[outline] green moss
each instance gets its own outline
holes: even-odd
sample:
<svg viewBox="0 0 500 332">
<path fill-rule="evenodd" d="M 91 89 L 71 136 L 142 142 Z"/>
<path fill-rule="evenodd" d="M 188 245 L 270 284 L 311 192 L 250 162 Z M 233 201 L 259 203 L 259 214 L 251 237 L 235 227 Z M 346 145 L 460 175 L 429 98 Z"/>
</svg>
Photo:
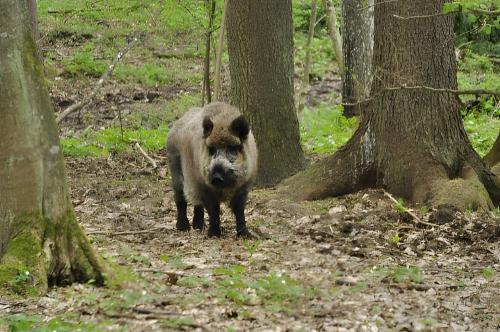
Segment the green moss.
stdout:
<svg viewBox="0 0 500 332">
<path fill-rule="evenodd" d="M 47 287 L 47 264 L 45 254 L 42 247 L 44 232 L 47 224 L 47 220 L 38 214 L 26 214 L 15 218 L 12 233 L 17 235 L 9 241 L 0 265 L 0 294 L 11 295 L 25 295 L 36 296 L 46 291 Z"/>
</svg>

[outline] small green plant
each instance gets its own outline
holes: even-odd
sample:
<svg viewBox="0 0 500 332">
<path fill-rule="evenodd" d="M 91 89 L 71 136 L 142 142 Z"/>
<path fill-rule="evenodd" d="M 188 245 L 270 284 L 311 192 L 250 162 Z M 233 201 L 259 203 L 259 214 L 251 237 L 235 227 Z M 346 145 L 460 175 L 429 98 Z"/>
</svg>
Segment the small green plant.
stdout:
<svg viewBox="0 0 500 332">
<path fill-rule="evenodd" d="M 167 255 L 161 255 L 160 258 L 163 262 L 167 263 L 168 266 L 174 269 L 184 269 L 190 266 L 182 261 L 182 256 L 180 255 L 171 256 Z"/>
<path fill-rule="evenodd" d="M 397 234 L 395 234 L 388 239 L 389 244 L 397 246 L 395 245 L 398 245 L 400 243 L 401 239 L 399 235 L 399 234 L 395 233 Z"/>
<path fill-rule="evenodd" d="M 178 280 L 176 284 L 179 286 L 190 288 L 193 288 L 202 286 L 206 286 L 210 285 L 210 281 L 205 277 L 191 276 L 187 276 L 189 277 L 180 278 L 182 279 Z"/>
<path fill-rule="evenodd" d="M 400 213 L 405 213 L 407 209 L 406 209 L 404 200 L 401 198 L 399 198 L 395 206 L 397 211 Z"/>
<path fill-rule="evenodd" d="M 495 270 L 490 266 L 483 268 L 482 271 L 481 270 L 483 276 L 486 280 L 491 281 L 493 278 L 493 274 L 494 276 Z"/>
<path fill-rule="evenodd" d="M 249 241 L 250 240 L 245 240 L 244 239 L 243 244 L 248 254 L 248 259 L 251 260 L 255 252 L 258 248 L 262 242 L 261 240 Z"/>
</svg>

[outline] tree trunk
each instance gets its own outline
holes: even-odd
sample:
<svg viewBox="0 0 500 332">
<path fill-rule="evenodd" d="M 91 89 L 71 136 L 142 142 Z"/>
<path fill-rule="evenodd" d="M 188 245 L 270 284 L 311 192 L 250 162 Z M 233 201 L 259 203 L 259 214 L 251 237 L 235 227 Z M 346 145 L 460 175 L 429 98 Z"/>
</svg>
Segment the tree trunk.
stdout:
<svg viewBox="0 0 500 332">
<path fill-rule="evenodd" d="M 352 105 L 369 98 L 372 76 L 373 33 L 374 34 L 373 0 L 346 0 L 342 2 L 342 16 L 343 20 L 342 25 L 343 50 L 344 68 L 342 79 L 342 99 L 344 106 L 344 115 L 350 117 L 361 114 L 361 110 L 359 105 Z"/>
<path fill-rule="evenodd" d="M 226 21 L 226 12 L 227 4 L 229 0 L 225 0 L 223 6 L 222 16 L 221 21 L 219 35 L 218 45 L 216 49 L 216 60 L 214 78 L 214 97 L 215 101 L 221 101 L 222 97 L 221 69 L 222 65 L 222 58 L 224 47 L 224 41 Z"/>
<path fill-rule="evenodd" d="M 293 33 L 291 0 L 230 0 L 227 9 L 227 26 L 232 102 L 242 110 L 249 120 L 259 149 L 259 163 L 258 184 L 262 186 L 272 185 L 303 168 L 304 159 L 300 141 L 298 120 L 295 112 L 293 90 Z"/>
<path fill-rule="evenodd" d="M 500 134 L 499 134 L 493 146 L 486 156 L 484 157 L 484 161 L 488 167 L 493 168 L 496 164 L 500 163 Z"/>
<path fill-rule="evenodd" d="M 61 150 L 51 101 L 44 83 L 42 66 L 36 53 L 30 21 L 29 0 L 2 0 L 0 4 L 0 60 L 0 110 L 2 120 L 0 126 L 0 295 L 13 293 L 31 295 L 43 294 L 51 284 L 65 284 L 75 281 L 87 281 L 93 279 L 98 283 L 103 283 L 103 268 L 100 260 L 93 250 L 77 222 L 68 196 Z"/>
<path fill-rule="evenodd" d="M 341 74 L 343 77 L 343 69 L 344 64 L 342 46 L 342 38 L 339 31 L 337 27 L 337 17 L 335 5 L 334 3 L 327 0 L 323 0 L 323 6 L 325 10 L 327 17 L 329 34 L 333 44 L 335 50 L 336 56 L 336 60 Z"/>
<path fill-rule="evenodd" d="M 374 78 L 370 102 L 366 103 L 358 130 L 341 150 L 286 182 L 282 190 L 304 199 L 316 199 L 349 193 L 367 187 L 381 187 L 414 203 L 452 204 L 460 208 L 490 208 L 500 200 L 499 180 L 486 167 L 469 142 L 459 113 L 460 103 L 454 94 L 413 87 L 420 86 L 450 89 L 457 89 L 456 66 L 453 43 L 453 19 L 449 16 L 436 16 L 424 19 L 405 20 L 397 19 L 393 15 L 406 16 L 430 15 L 442 11 L 444 0 L 423 1 L 403 0 L 392 2 L 377 0 L 375 10 Z"/>
</svg>

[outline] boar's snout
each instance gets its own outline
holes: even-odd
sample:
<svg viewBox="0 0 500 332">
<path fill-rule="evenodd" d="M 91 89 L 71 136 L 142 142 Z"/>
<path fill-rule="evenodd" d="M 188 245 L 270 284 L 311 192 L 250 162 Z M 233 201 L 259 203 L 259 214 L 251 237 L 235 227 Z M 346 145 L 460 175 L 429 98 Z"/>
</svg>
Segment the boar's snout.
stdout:
<svg viewBox="0 0 500 332">
<path fill-rule="evenodd" d="M 226 169 L 219 165 L 215 165 L 209 174 L 209 180 L 212 185 L 217 188 L 225 188 L 233 186 L 236 182 L 236 177 L 234 171 Z"/>
</svg>

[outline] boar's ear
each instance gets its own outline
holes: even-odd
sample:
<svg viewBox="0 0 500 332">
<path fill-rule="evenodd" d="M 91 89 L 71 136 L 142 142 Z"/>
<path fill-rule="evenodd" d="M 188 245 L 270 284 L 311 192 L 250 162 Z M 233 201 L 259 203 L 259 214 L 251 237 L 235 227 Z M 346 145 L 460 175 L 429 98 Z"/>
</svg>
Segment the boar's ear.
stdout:
<svg viewBox="0 0 500 332">
<path fill-rule="evenodd" d="M 208 137 L 211 133 L 213 129 L 213 123 L 209 117 L 208 116 L 203 119 L 203 136 L 204 138 Z"/>
<path fill-rule="evenodd" d="M 248 135 L 250 130 L 249 125 L 246 119 L 243 115 L 240 115 L 231 123 L 230 130 L 233 134 L 237 136 L 243 141 L 247 138 Z"/>
</svg>

